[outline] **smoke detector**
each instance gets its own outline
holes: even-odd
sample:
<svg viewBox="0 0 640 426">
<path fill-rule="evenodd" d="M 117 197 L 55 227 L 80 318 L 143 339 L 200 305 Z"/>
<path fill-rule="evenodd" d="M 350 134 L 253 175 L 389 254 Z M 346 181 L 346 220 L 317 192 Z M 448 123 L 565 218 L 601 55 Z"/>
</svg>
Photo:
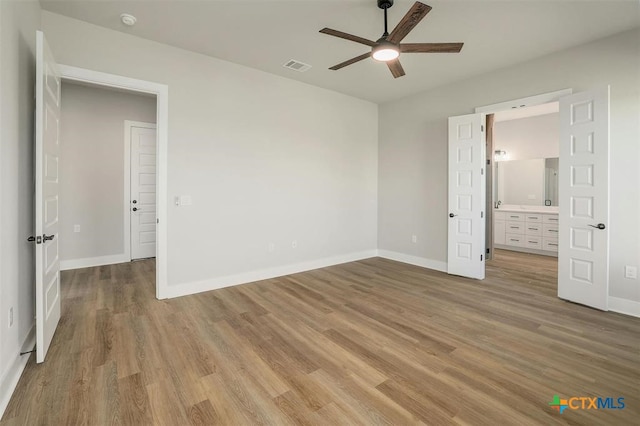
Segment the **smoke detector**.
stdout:
<svg viewBox="0 0 640 426">
<path fill-rule="evenodd" d="M 122 23 L 127 26 L 132 26 L 137 22 L 137 18 L 130 14 L 124 13 L 120 15 L 120 16 Z"/>
</svg>

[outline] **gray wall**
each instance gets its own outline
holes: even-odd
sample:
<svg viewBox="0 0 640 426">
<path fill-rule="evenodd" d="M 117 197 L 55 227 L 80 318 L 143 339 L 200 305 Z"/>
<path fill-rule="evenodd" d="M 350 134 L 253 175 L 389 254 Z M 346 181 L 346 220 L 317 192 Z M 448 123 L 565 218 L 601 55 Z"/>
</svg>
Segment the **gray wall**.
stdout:
<svg viewBox="0 0 640 426">
<path fill-rule="evenodd" d="M 639 142 L 640 92 L 640 30 L 636 29 L 528 62 L 439 88 L 380 106 L 379 173 L 379 248 L 433 261 L 445 262 L 447 258 L 447 117 L 473 113 L 475 107 L 487 105 L 571 87 L 576 92 L 611 84 L 611 136 L 610 295 L 640 302 L 640 286 L 638 280 L 623 278 L 624 265 L 640 265 L 640 224 L 638 217 L 640 202 Z M 418 244 L 411 244 L 411 234 L 419 235 Z"/>
<path fill-rule="evenodd" d="M 378 110 L 375 104 L 323 89 L 50 13 L 43 12 L 43 27 L 57 60 L 64 64 L 166 84 L 169 88 L 168 147 L 168 280 L 171 294 L 180 293 L 180 288 L 188 288 L 189 292 L 207 290 L 216 279 L 267 270 L 271 271 L 325 259 L 344 259 L 375 252 L 377 229 L 377 196 Z M 193 202 L 189 207 L 175 207 L 174 196 L 191 195 Z M 269 243 L 275 244 L 275 249 L 269 252 Z"/>
<path fill-rule="evenodd" d="M 559 113 L 554 113 L 537 116 L 513 120 L 501 121 L 494 123 L 494 133 L 493 138 L 494 150 L 503 150 L 507 152 L 508 160 L 532 159 L 537 158 L 551 158 L 559 156 Z"/>
<path fill-rule="evenodd" d="M 123 254 L 125 249 L 124 232 L 124 121 L 129 120 L 156 123 L 156 101 L 154 97 L 73 84 L 62 83 L 61 114 L 60 206 L 60 254 L 63 268 L 73 260 Z M 74 225 L 80 225 L 80 233 L 74 232 Z"/>
<path fill-rule="evenodd" d="M 40 10 L 38 2 L 14 2 L 0 1 L 0 415 L 8 401 L 11 385 L 22 370 L 17 367 L 20 360 L 19 353 L 29 339 L 34 337 L 34 247 L 25 240 L 34 231 L 34 186 L 33 149 L 34 122 L 35 34 L 40 25 Z M 14 324 L 9 328 L 8 313 L 12 306 L 14 311 Z"/>
</svg>

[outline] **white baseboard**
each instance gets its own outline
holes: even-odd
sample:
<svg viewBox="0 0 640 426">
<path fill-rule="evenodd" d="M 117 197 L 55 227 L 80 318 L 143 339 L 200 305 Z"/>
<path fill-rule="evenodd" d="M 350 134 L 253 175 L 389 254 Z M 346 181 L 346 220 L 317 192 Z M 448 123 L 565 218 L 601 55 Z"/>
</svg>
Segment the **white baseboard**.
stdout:
<svg viewBox="0 0 640 426">
<path fill-rule="evenodd" d="M 430 269 L 442 272 L 447 272 L 448 266 L 446 262 L 439 261 L 405 254 L 397 252 L 385 250 L 378 250 L 378 256 L 383 258 L 405 263 Z"/>
<path fill-rule="evenodd" d="M 167 286 L 166 298 L 174 298 L 207 291 L 263 280 L 284 276 L 345 263 L 371 258 L 377 256 L 377 250 L 368 250 L 366 251 L 353 253 L 321 259 L 243 273 L 200 281 L 190 282 Z"/>
<path fill-rule="evenodd" d="M 610 296 L 608 298 L 608 310 L 619 313 L 636 317 L 640 317 L 640 302 L 621 298 Z"/>
<path fill-rule="evenodd" d="M 35 330 L 35 322 L 23 342 L 23 344 L 19 351 L 15 355 L 13 360 L 8 363 L 8 367 L 0 379 L 0 419 L 1 419 L 8 405 L 12 395 L 25 368 L 30 357 L 30 354 L 20 355 L 20 352 L 24 352 L 34 350 L 36 341 Z"/>
<path fill-rule="evenodd" d="M 91 267 L 107 265 L 121 263 L 129 262 L 131 260 L 124 254 L 119 254 L 115 255 L 112 255 L 88 258 L 75 259 L 69 260 L 60 261 L 60 270 L 68 270 Z"/>
</svg>

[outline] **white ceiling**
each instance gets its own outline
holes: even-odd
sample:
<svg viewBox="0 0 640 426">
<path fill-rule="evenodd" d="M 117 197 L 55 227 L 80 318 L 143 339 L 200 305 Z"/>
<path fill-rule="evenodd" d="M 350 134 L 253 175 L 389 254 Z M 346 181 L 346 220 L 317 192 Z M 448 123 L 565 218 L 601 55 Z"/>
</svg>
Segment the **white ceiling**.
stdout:
<svg viewBox="0 0 640 426">
<path fill-rule="evenodd" d="M 394 80 L 386 66 L 371 59 L 360 62 L 338 71 L 331 71 L 326 68 L 368 51 L 366 46 L 318 33 L 324 26 L 374 40 L 380 37 L 383 30 L 383 15 L 375 0 L 292 0 L 284 1 L 262 0 L 172 0 L 128 0 L 124 1 L 94 0 L 73 1 L 63 0 L 40 0 L 44 9 L 112 29 L 240 64 L 375 102 L 380 103 L 404 97 L 428 89 L 514 64 L 640 26 L 640 2 L 611 0 L 601 1 L 557 0 L 541 1 L 451 0 L 441 1 L 425 0 L 433 9 L 403 42 L 465 42 L 460 54 L 404 54 L 400 58 L 407 75 Z M 410 0 L 397 0 L 389 11 L 390 31 L 414 3 Z M 313 66 L 307 73 L 298 73 L 281 66 L 292 58 Z M 134 14 L 139 19 L 135 27 L 125 27 L 118 17 L 124 12 Z"/>
</svg>

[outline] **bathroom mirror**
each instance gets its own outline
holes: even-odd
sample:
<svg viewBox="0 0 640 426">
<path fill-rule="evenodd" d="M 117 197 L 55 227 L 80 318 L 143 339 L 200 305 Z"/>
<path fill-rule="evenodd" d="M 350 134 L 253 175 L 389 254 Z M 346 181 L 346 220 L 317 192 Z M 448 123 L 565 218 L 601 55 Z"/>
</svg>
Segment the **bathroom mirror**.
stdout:
<svg viewBox="0 0 640 426">
<path fill-rule="evenodd" d="M 506 161 L 499 161 L 495 163 L 496 169 L 494 189 L 494 202 L 499 201 L 503 204 L 545 206 L 558 206 L 558 172 L 559 158 L 546 158 Z"/>
</svg>

